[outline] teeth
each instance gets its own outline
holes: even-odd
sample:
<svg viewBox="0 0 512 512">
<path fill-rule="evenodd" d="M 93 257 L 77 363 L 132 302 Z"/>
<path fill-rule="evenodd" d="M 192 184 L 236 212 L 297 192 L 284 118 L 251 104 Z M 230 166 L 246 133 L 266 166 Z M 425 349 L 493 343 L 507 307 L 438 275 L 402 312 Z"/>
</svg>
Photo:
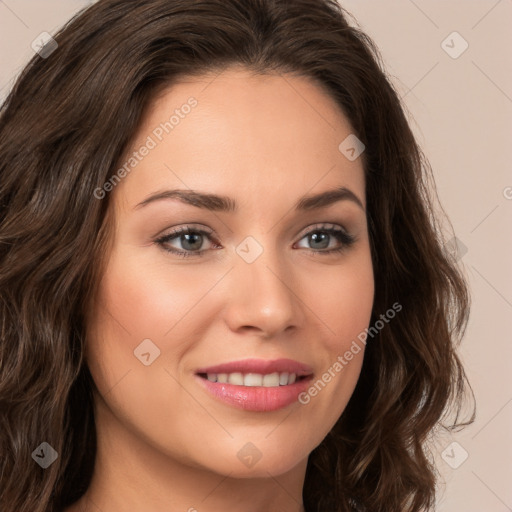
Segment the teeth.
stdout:
<svg viewBox="0 0 512 512">
<path fill-rule="evenodd" d="M 263 377 L 261 374 L 257 374 L 249 373 L 244 376 L 243 381 L 243 385 L 246 386 L 262 386 Z"/>
<path fill-rule="evenodd" d="M 228 383 L 230 384 L 239 385 L 243 385 L 244 383 L 243 373 L 232 373 L 228 375 Z"/>
<path fill-rule="evenodd" d="M 294 373 L 289 374 L 288 372 L 265 374 L 265 375 L 254 373 L 243 374 L 239 372 L 235 372 L 230 374 L 222 373 L 217 374 L 213 373 L 207 373 L 207 379 L 211 382 L 227 383 L 235 385 L 240 385 L 250 387 L 258 386 L 267 387 L 275 387 L 293 384 L 296 380 L 296 374 Z"/>
<path fill-rule="evenodd" d="M 276 372 L 271 374 L 267 374 L 262 377 L 262 385 L 266 387 L 276 387 L 280 385 L 280 377 L 278 372 Z"/>
</svg>

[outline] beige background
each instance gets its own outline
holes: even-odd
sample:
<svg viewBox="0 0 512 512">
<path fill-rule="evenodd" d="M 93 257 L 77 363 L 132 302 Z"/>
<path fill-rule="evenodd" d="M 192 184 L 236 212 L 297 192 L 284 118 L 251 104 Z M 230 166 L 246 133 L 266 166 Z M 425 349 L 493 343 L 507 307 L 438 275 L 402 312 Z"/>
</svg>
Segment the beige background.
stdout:
<svg viewBox="0 0 512 512">
<path fill-rule="evenodd" d="M 447 485 L 439 498 L 439 512 L 497 512 L 512 511 L 512 358 L 510 319 L 512 315 L 512 157 L 512 25 L 512 0 L 342 0 L 342 5 L 349 10 L 380 48 L 388 70 L 405 101 L 413 128 L 433 167 L 440 200 L 451 220 L 457 237 L 468 252 L 460 251 L 460 260 L 470 281 L 473 297 L 473 308 L 466 336 L 460 350 L 476 395 L 478 406 L 476 423 L 456 435 L 445 435 L 435 446 L 436 463 Z M 5 97 L 14 78 L 33 54 L 30 44 L 43 31 L 53 33 L 79 9 L 91 2 L 84 0 L 0 0 L 0 101 Z M 468 49 L 453 59 L 468 43 Z"/>
</svg>

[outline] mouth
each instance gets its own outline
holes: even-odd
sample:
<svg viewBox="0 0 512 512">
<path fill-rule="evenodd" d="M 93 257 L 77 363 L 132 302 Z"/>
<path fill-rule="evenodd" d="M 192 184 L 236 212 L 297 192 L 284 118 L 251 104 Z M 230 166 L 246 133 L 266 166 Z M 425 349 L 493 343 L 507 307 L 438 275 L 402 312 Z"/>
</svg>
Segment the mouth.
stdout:
<svg viewBox="0 0 512 512">
<path fill-rule="evenodd" d="M 297 401 L 299 394 L 307 389 L 313 377 L 312 368 L 306 365 L 289 359 L 270 360 L 252 359 L 247 359 L 196 370 L 195 376 L 205 391 L 214 398 L 231 406 L 249 411 L 262 412 L 274 411 L 288 406 Z"/>
</svg>

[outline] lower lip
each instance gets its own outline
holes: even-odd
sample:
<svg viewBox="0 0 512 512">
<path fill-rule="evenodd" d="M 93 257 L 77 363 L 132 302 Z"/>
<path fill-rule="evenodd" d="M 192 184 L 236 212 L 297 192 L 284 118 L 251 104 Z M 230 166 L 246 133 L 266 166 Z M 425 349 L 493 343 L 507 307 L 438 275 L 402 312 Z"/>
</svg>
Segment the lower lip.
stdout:
<svg viewBox="0 0 512 512">
<path fill-rule="evenodd" d="M 213 382 L 197 375 L 195 376 L 209 393 L 221 401 L 237 408 L 249 411 L 265 412 L 278 410 L 288 406 L 297 401 L 299 394 L 307 389 L 310 384 L 311 377 L 306 378 L 289 385 L 270 387 L 256 386 L 252 387 Z"/>
</svg>

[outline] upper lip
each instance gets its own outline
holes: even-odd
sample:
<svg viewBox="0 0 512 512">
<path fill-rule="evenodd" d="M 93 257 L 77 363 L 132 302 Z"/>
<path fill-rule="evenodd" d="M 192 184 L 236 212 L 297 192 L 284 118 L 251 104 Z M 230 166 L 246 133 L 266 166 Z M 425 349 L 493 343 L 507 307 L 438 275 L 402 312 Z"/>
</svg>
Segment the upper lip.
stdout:
<svg viewBox="0 0 512 512">
<path fill-rule="evenodd" d="M 198 374 L 205 373 L 203 374 L 233 373 L 237 372 L 244 373 L 255 373 L 264 375 L 277 372 L 282 373 L 286 372 L 290 373 L 294 373 L 298 376 L 303 376 L 313 374 L 312 369 L 310 366 L 291 359 L 282 358 L 274 360 L 258 359 L 247 359 L 229 362 L 207 367 L 200 368 L 195 372 Z"/>
</svg>

